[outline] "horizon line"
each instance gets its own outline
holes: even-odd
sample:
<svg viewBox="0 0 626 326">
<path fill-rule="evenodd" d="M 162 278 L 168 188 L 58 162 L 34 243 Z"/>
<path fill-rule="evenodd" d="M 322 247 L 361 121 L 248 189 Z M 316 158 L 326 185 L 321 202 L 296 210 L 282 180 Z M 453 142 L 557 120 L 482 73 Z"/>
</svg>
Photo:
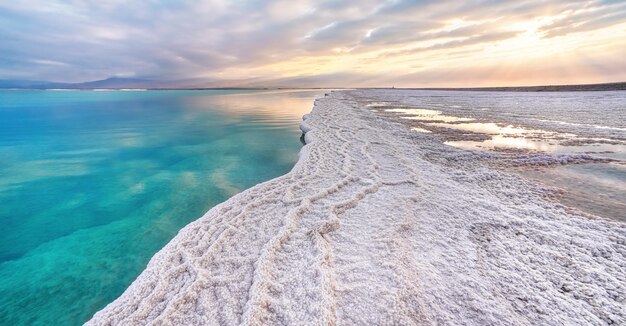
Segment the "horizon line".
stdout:
<svg viewBox="0 0 626 326">
<path fill-rule="evenodd" d="M 79 91 L 100 90 L 200 90 L 278 90 L 335 89 L 387 89 L 410 90 L 427 90 L 490 91 L 597 91 L 626 90 L 626 81 L 619 81 L 615 82 L 594 83 L 574 84 L 555 84 L 512 86 L 484 86 L 474 87 L 470 86 L 458 87 L 396 87 L 392 86 L 354 87 L 345 86 L 337 87 L 320 87 L 322 86 L 308 87 L 272 86 L 246 87 L 240 87 L 236 86 L 230 87 L 74 87 L 14 87 L 0 87 L 0 89 L 7 90 L 75 90 Z M 68 83 L 79 85 L 83 83 Z"/>
</svg>

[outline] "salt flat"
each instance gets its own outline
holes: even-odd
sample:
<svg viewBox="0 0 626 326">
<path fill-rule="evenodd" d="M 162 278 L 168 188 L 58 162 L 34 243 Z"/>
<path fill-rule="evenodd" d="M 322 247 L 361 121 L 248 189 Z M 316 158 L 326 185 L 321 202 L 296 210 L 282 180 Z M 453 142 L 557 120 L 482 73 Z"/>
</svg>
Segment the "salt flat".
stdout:
<svg viewBox="0 0 626 326">
<path fill-rule="evenodd" d="M 378 93 L 370 91 L 340 91 L 319 99 L 301 126 L 307 141 L 292 172 L 244 191 L 216 207 L 186 227 L 152 259 L 146 269 L 121 297 L 96 314 L 88 324 L 223 324 L 267 325 L 356 324 L 436 324 L 505 325 L 626 324 L 626 224 L 593 217 L 552 201 L 552 190 L 489 167 L 481 153 L 464 151 L 434 141 L 430 134 L 420 133 L 363 107 L 363 99 L 374 100 Z"/>
</svg>

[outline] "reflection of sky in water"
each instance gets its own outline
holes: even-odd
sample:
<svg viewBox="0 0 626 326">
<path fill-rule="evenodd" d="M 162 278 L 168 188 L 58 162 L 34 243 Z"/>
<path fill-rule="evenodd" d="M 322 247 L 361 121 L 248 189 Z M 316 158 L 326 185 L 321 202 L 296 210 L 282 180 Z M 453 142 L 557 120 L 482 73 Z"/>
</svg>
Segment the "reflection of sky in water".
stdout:
<svg viewBox="0 0 626 326">
<path fill-rule="evenodd" d="M 3 226 L 0 244 L 0 324 L 79 324 L 120 294 L 145 266 L 150 257 L 185 225 L 199 217 L 211 207 L 245 188 L 283 174 L 291 169 L 301 146 L 298 125 L 302 115 L 310 111 L 314 98 L 323 95 L 324 91 L 265 92 L 261 91 L 221 91 L 147 91 L 143 92 L 33 91 L 0 91 L 0 222 Z"/>
<path fill-rule="evenodd" d="M 587 124 L 577 123 L 558 121 L 554 120 L 540 119 L 534 119 L 532 120 L 543 122 L 555 123 L 555 124 L 572 126 L 583 127 L 588 126 L 599 129 L 613 130 L 622 131 L 626 131 L 626 128 L 620 127 L 614 127 L 599 125 Z"/>
<path fill-rule="evenodd" d="M 579 145 L 563 145 L 559 139 L 570 140 L 576 140 L 575 135 L 569 134 L 559 134 L 546 131 L 526 129 L 509 125 L 505 126 L 494 123 L 463 123 L 459 124 L 429 123 L 430 125 L 486 134 L 492 135 L 491 138 L 483 141 L 449 141 L 444 143 L 449 145 L 465 149 L 474 150 L 492 150 L 500 148 L 518 149 L 534 151 L 538 152 L 579 154 L 584 153 L 592 154 L 598 157 L 626 160 L 626 146 L 621 144 L 594 143 Z"/>
<path fill-rule="evenodd" d="M 460 115 L 469 113 L 475 115 L 477 111 L 492 111 L 493 118 L 497 118 L 497 112 L 486 106 L 478 106 L 471 102 L 474 94 L 462 93 L 461 99 L 466 102 L 467 106 L 453 105 L 444 102 L 451 100 L 438 97 L 430 97 L 423 93 L 424 103 L 437 110 L 422 108 L 391 108 L 384 111 L 412 116 L 402 118 L 423 121 L 422 128 L 414 126 L 411 130 L 422 133 L 429 133 L 428 126 L 446 128 L 491 136 L 485 140 L 467 140 L 447 141 L 445 144 L 468 150 L 485 150 L 489 151 L 507 149 L 535 152 L 566 154 L 589 154 L 595 157 L 626 161 L 626 144 L 618 138 L 613 140 L 605 135 L 584 138 L 568 132 L 558 132 L 551 128 L 544 130 L 537 128 L 525 128 L 521 126 L 491 122 L 478 122 L 473 119 L 451 115 L 444 115 L 443 110 L 450 114 L 450 109 Z M 539 179 L 545 183 L 566 189 L 563 199 L 563 203 L 598 215 L 625 220 L 626 202 L 623 197 L 626 192 L 626 166 L 622 164 L 601 164 L 568 165 L 540 171 L 530 170 L 520 171 L 526 176 Z M 545 112 L 540 111 L 542 102 L 536 102 L 532 108 L 533 116 L 532 121 L 549 122 L 549 126 L 592 127 L 597 130 L 626 131 L 626 127 L 583 124 L 556 120 L 550 108 L 546 108 Z M 527 114 L 527 109 L 520 110 L 521 103 L 525 103 L 526 94 L 517 94 L 520 98 L 513 104 L 497 108 L 515 117 Z M 595 121 L 600 119 L 590 111 L 589 116 Z M 542 118 L 542 113 L 552 115 L 552 119 Z M 497 120 L 513 121 L 504 115 Z M 568 102 L 561 102 L 560 106 L 568 107 Z M 571 107 L 578 105 L 578 101 L 572 101 Z M 572 112 L 562 112 L 565 117 Z M 598 102 L 601 109 L 605 103 Z M 503 95 L 495 92 L 494 97 Z M 613 124 L 615 120 L 604 121 Z M 563 96 L 557 93 L 554 97 Z M 440 122 L 428 122 L 436 120 Z"/>
<path fill-rule="evenodd" d="M 374 101 L 369 103 L 365 105 L 368 107 L 379 107 L 383 108 L 394 104 L 391 102 L 386 102 Z"/>
<path fill-rule="evenodd" d="M 467 149 L 482 149 L 507 148 L 512 148 L 539 151 L 555 151 L 559 146 L 543 141 L 539 141 L 518 137 L 508 137 L 501 135 L 494 135 L 492 138 L 484 141 L 451 141 L 445 142 L 446 144 L 457 147 Z"/>
<path fill-rule="evenodd" d="M 601 216 L 614 218 L 620 220 L 626 220 L 626 202 L 623 197 L 626 192 L 626 166 L 618 164 L 608 164 L 567 165 L 541 171 L 527 170 L 520 171 L 524 175 L 538 179 L 547 184 L 567 190 L 561 199 L 564 204 Z M 494 123 L 464 123 L 458 124 L 430 123 L 430 125 L 486 134 L 490 134 L 492 138 L 482 141 L 449 141 L 444 143 L 453 146 L 470 150 L 518 149 L 539 152 L 566 154 L 590 154 L 596 157 L 626 161 L 626 145 L 620 144 L 595 143 L 572 146 L 566 146 L 559 142 L 555 137 L 567 140 L 576 140 L 576 135 L 526 129 L 509 125 L 505 126 Z"/>
<path fill-rule="evenodd" d="M 559 153 L 589 153 L 599 157 L 626 160 L 626 146 L 621 144 L 607 144 L 603 142 L 580 145 L 563 145 L 560 140 L 574 140 L 578 139 L 575 135 L 571 134 L 556 133 L 542 130 L 527 129 L 510 125 L 504 125 L 490 122 L 486 123 L 474 122 L 468 123 L 427 123 L 426 125 L 460 130 L 491 135 L 491 138 L 483 141 L 449 141 L 444 143 L 449 145 L 465 149 L 474 150 L 491 150 L 503 148 L 527 150 L 540 152 Z M 602 141 L 607 139 L 595 139 Z"/>
<path fill-rule="evenodd" d="M 584 164 L 582 165 L 572 165 L 558 166 L 552 169 L 534 170 L 524 170 L 520 171 L 523 175 L 567 190 L 564 194 L 562 200 L 566 205 L 574 207 L 603 216 L 617 219 L 626 222 L 626 203 L 623 198 L 626 193 L 626 166 L 619 164 Z"/>
<path fill-rule="evenodd" d="M 508 137 L 500 135 L 494 135 L 492 138 L 484 141 L 449 141 L 444 143 L 446 144 L 460 148 L 472 150 L 493 150 L 499 148 L 504 148 L 528 150 L 532 151 L 565 154 L 591 154 L 597 157 L 622 160 L 626 160 L 626 146 L 618 144 L 604 144 L 600 143 L 574 146 L 568 146 L 560 145 L 554 140 L 541 140 L 518 137 Z"/>
<path fill-rule="evenodd" d="M 509 125 L 504 126 L 494 123 L 485 123 L 474 122 L 470 123 L 449 124 L 443 123 L 429 123 L 428 125 L 455 129 L 479 133 L 492 134 L 514 135 L 537 134 L 546 134 L 548 133 L 543 131 L 537 130 L 531 130 L 513 126 Z"/>
<path fill-rule="evenodd" d="M 402 117 L 405 119 L 410 120 L 431 121 L 442 121 L 446 122 L 469 121 L 474 120 L 470 118 L 462 118 L 444 115 L 434 115 L 432 116 L 416 116 Z"/>
<path fill-rule="evenodd" d="M 424 126 L 433 126 L 491 135 L 491 138 L 483 141 L 449 141 L 445 144 L 465 149 L 476 150 L 493 150 L 499 148 L 517 149 L 544 152 L 563 153 L 589 153 L 602 157 L 626 160 L 625 145 L 597 143 L 574 146 L 563 146 L 558 139 L 576 139 L 576 135 L 564 133 L 558 133 L 534 129 L 527 129 L 522 127 L 491 122 L 463 122 L 474 120 L 469 118 L 442 115 L 442 111 L 429 109 L 413 108 L 391 108 L 384 111 L 412 116 L 402 118 L 414 120 L 429 121 L 437 120 L 445 122 L 425 122 Z M 413 127 L 413 131 L 424 133 L 431 133 L 431 131 L 423 128 Z M 595 139 L 602 141 L 608 139 Z"/>
<path fill-rule="evenodd" d="M 433 133 L 429 130 L 417 127 L 414 127 L 410 129 L 413 131 L 424 133 Z"/>
<path fill-rule="evenodd" d="M 407 108 L 394 108 L 392 109 L 387 109 L 384 111 L 389 112 L 407 114 L 421 116 L 427 116 L 440 115 L 441 111 L 425 109 Z"/>
<path fill-rule="evenodd" d="M 403 117 L 405 119 L 411 120 L 434 121 L 454 122 L 459 121 L 472 121 L 473 119 L 469 118 L 457 117 L 445 115 L 441 115 L 441 111 L 424 109 L 406 108 L 394 108 L 392 109 L 386 109 L 385 112 L 402 113 L 400 114 L 412 115 Z"/>
<path fill-rule="evenodd" d="M 313 105 L 312 95 L 323 96 L 324 91 L 320 90 L 315 91 L 307 90 L 283 90 L 281 91 L 270 91 L 242 94 L 223 95 L 218 97 L 207 95 L 189 97 L 185 99 L 185 103 L 189 108 L 196 109 L 202 109 L 206 108 L 206 97 L 209 96 L 212 103 L 229 109 L 223 113 L 238 119 L 244 115 L 256 115 L 259 119 L 263 119 L 269 123 L 291 123 L 293 119 L 300 120 L 303 115 L 309 113 Z"/>
</svg>

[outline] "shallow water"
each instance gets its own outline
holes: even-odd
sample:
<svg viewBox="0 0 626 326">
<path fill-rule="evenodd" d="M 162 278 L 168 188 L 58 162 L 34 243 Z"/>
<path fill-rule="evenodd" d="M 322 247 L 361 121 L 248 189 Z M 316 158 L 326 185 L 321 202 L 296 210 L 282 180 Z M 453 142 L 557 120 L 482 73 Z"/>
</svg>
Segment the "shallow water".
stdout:
<svg viewBox="0 0 626 326">
<path fill-rule="evenodd" d="M 0 222 L 3 226 L 0 241 L 0 325 L 74 325 L 82 323 L 118 296 L 145 267 L 150 257 L 171 239 L 183 226 L 196 219 L 213 206 L 248 187 L 286 173 L 296 161 L 300 146 L 298 123 L 323 91 L 218 91 L 0 91 Z"/>
<path fill-rule="evenodd" d="M 490 122 L 489 123 L 481 122 L 473 122 L 469 123 L 450 124 L 444 123 L 430 123 L 427 125 L 450 128 L 473 132 L 497 135 L 516 135 L 523 136 L 531 134 L 544 134 L 548 132 L 537 130 L 529 130 L 524 128 L 516 127 L 509 125 L 505 126 Z"/>
<path fill-rule="evenodd" d="M 531 153 L 543 153 L 565 155 L 587 154 L 596 158 L 613 160 L 618 162 L 560 166 L 539 171 L 532 169 L 519 172 L 528 177 L 565 190 L 562 200 L 564 204 L 598 215 L 626 221 L 626 168 L 626 92 L 621 91 L 601 92 L 553 92 L 549 93 L 503 92 L 418 91 L 403 93 L 398 91 L 385 102 L 376 102 L 385 107 L 384 111 L 400 114 L 402 118 L 418 122 L 411 125 L 413 131 L 424 133 L 434 132 L 445 136 L 447 130 L 461 131 L 467 137 L 444 142 L 448 145 L 468 150 L 495 151 L 526 154 Z M 476 140 L 475 134 L 483 135 Z"/>
<path fill-rule="evenodd" d="M 385 112 L 399 113 L 407 115 L 402 118 L 410 120 L 435 121 L 451 122 L 464 121 L 471 121 L 474 119 L 443 115 L 441 111 L 424 109 L 404 108 L 395 108 L 393 109 L 386 109 Z"/>
<path fill-rule="evenodd" d="M 626 191 L 626 165 L 611 163 L 609 164 L 582 164 L 558 166 L 550 169 L 532 170 L 527 169 L 518 171 L 523 175 L 532 179 L 565 189 L 567 189 L 560 198 L 565 205 L 578 208 L 601 216 L 610 217 L 626 222 L 626 202 L 624 198 Z"/>
</svg>

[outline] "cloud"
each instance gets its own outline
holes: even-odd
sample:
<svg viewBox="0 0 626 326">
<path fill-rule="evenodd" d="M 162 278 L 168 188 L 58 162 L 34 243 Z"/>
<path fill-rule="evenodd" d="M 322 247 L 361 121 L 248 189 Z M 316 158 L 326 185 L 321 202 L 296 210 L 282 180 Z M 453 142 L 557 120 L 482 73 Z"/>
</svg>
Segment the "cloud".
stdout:
<svg viewBox="0 0 626 326">
<path fill-rule="evenodd" d="M 619 23 L 626 22 L 626 3 L 616 3 L 614 4 L 609 2 L 606 6 L 592 6 L 583 8 L 569 13 L 540 29 L 546 37 L 550 37 L 561 36 L 573 33 L 597 30 Z"/>
<path fill-rule="evenodd" d="M 0 3 L 0 79 L 12 78 L 65 81 L 84 81 L 124 75 L 163 80 L 192 79 L 215 79 L 294 82 L 331 80 L 339 84 L 361 85 L 374 80 L 387 80 L 417 73 L 467 64 L 466 60 L 490 57 L 492 62 L 503 65 L 510 61 L 523 62 L 528 55 L 542 62 L 552 61 L 555 56 L 570 56 L 564 61 L 573 62 L 582 67 L 570 67 L 582 71 L 598 71 L 597 58 L 623 53 L 624 28 L 619 28 L 626 18 L 626 5 L 612 1 L 527 1 L 499 0 L 463 1 L 459 0 L 433 1 L 394 0 L 381 3 L 373 0 L 351 1 L 328 0 L 232 1 L 172 1 L 164 0 L 127 2 L 119 0 L 99 1 L 24 0 Z M 602 36 L 595 40 L 585 38 L 574 46 L 576 35 L 592 32 Z M 557 45 L 569 53 L 555 53 Z M 576 49 L 585 47 L 584 57 Z"/>
</svg>

